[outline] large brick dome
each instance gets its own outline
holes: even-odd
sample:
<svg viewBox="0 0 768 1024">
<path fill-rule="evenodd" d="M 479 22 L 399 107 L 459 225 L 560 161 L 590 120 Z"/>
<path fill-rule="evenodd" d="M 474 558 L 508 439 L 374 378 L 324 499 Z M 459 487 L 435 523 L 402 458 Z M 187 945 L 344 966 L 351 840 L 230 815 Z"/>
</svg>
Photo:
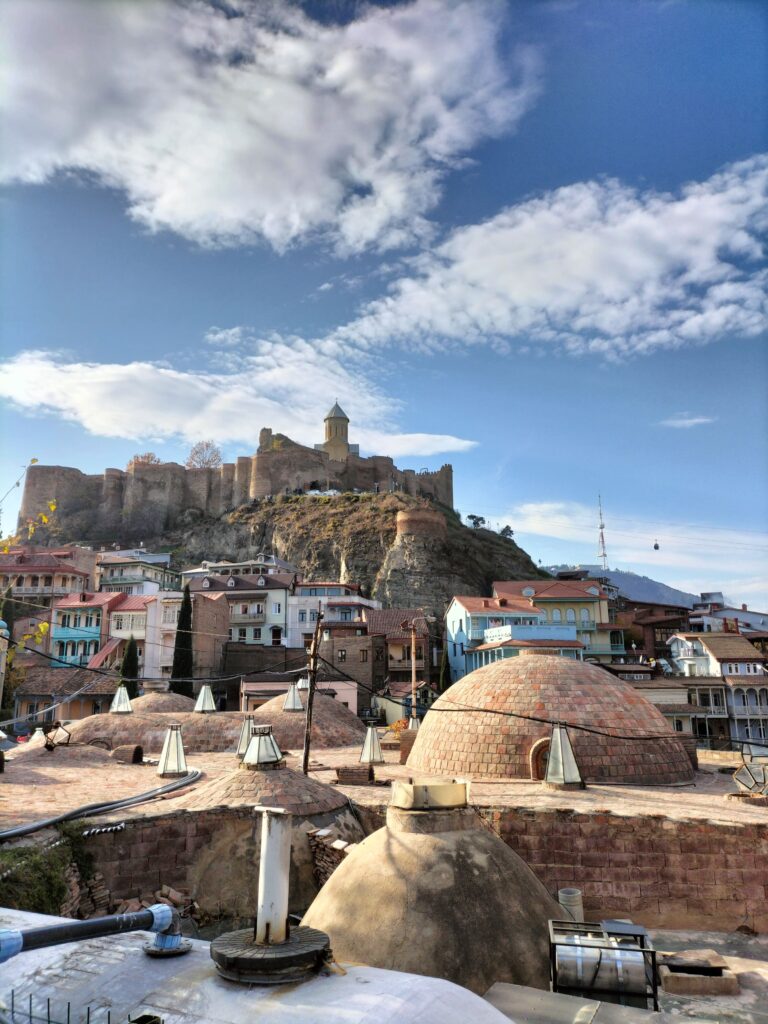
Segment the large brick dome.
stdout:
<svg viewBox="0 0 768 1024">
<path fill-rule="evenodd" d="M 500 714 L 504 712 L 586 726 L 613 734 L 607 737 L 570 728 L 569 734 L 581 775 L 585 782 L 658 785 L 691 781 L 692 766 L 683 744 L 673 733 L 660 712 L 629 685 L 598 666 L 560 657 L 522 655 L 491 664 L 472 672 L 440 696 L 424 719 L 407 762 L 408 768 L 477 779 L 491 777 L 540 778 L 551 725 Z M 631 736 L 653 736 L 659 739 L 632 741 Z M 463 710 L 468 707 L 488 709 L 484 712 Z"/>
</svg>

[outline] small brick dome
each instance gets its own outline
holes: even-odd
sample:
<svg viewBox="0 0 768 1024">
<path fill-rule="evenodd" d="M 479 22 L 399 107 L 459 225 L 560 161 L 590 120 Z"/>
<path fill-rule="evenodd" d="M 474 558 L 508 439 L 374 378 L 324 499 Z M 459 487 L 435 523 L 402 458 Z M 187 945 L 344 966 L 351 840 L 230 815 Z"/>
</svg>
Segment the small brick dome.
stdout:
<svg viewBox="0 0 768 1024">
<path fill-rule="evenodd" d="M 221 777 L 197 786 L 174 803 L 174 807 L 183 807 L 190 810 L 198 810 L 221 806 L 257 806 L 280 807 L 302 818 L 329 813 L 347 805 L 347 797 L 335 787 L 315 780 L 289 768 L 262 770 L 251 770 L 238 765 Z"/>
<path fill-rule="evenodd" d="M 339 701 L 316 691 L 313 706 L 312 731 L 312 746 L 319 748 L 361 746 L 366 734 L 366 727 L 358 717 Z M 283 711 L 285 695 L 281 694 L 252 711 L 256 723 L 272 724 L 276 741 L 282 750 L 299 750 L 304 747 L 305 715 L 297 711 Z M 306 706 L 306 692 L 300 691 L 301 703 Z"/>
<path fill-rule="evenodd" d="M 172 692 L 165 692 L 151 691 L 131 700 L 131 705 L 134 712 L 155 713 L 167 713 L 192 712 L 195 705 L 194 699 Z"/>
<path fill-rule="evenodd" d="M 568 735 L 584 782 L 654 785 L 688 782 L 692 779 L 692 766 L 685 749 L 660 712 L 635 689 L 598 666 L 560 657 L 522 655 L 491 664 L 472 672 L 441 695 L 425 717 L 407 762 L 409 768 L 440 774 L 475 778 L 540 778 L 538 754 L 545 751 L 551 731 L 549 724 L 496 714 L 458 710 L 466 706 L 554 720 L 568 724 L 589 726 L 615 735 L 607 737 L 571 728 Z M 640 741 L 621 737 L 657 735 L 658 739 Z"/>
</svg>

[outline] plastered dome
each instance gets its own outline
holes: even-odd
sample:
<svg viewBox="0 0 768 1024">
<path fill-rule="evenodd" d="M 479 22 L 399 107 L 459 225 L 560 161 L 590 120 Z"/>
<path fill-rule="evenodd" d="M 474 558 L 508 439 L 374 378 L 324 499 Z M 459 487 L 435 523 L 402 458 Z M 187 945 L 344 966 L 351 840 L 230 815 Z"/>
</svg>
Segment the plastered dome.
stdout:
<svg viewBox="0 0 768 1024">
<path fill-rule="evenodd" d="M 384 827 L 371 834 L 344 859 L 319 892 L 301 923 L 328 933 L 336 958 L 374 966 L 447 979 L 481 994 L 498 981 L 546 989 L 549 982 L 547 921 L 561 916 L 561 909 L 523 860 L 481 822 L 464 797 L 463 806 L 418 808 L 389 805 Z M 427 791 L 427 803 L 435 789 L 459 789 L 458 784 L 397 784 L 393 787 L 392 800 L 398 803 L 398 791 Z"/>
<path fill-rule="evenodd" d="M 312 733 L 312 745 L 321 748 L 362 745 L 366 732 L 366 727 L 359 718 L 339 701 L 316 691 L 313 706 Z M 303 748 L 305 727 L 305 713 L 283 710 L 285 695 L 281 694 L 252 711 L 255 723 L 271 724 L 276 741 L 282 750 L 299 750 Z M 299 692 L 302 705 L 306 706 L 306 692 Z"/>
<path fill-rule="evenodd" d="M 423 721 L 407 762 L 409 768 L 436 774 L 455 774 L 470 778 L 542 778 L 551 728 L 549 724 L 503 715 L 508 712 L 603 730 L 613 735 L 607 737 L 570 728 L 569 737 L 584 782 L 654 785 L 662 785 L 692 781 L 692 769 L 688 754 L 660 712 L 637 691 L 599 666 L 555 656 L 522 655 L 491 664 L 472 672 L 441 695 Z M 468 711 L 465 707 L 488 709 L 488 713 Z M 658 737 L 648 740 L 631 740 L 631 736 Z"/>
</svg>

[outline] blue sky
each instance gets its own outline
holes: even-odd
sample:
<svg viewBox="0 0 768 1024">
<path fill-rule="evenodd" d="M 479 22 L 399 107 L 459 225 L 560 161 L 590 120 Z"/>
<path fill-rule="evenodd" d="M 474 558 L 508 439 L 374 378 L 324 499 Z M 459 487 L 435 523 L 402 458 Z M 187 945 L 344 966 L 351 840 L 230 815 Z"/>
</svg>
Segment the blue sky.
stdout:
<svg viewBox="0 0 768 1024">
<path fill-rule="evenodd" d="M 1 494 L 30 457 L 98 472 L 146 449 L 182 462 L 192 440 L 213 436 L 229 459 L 250 452 L 265 424 L 308 444 L 320 438 L 324 411 L 338 396 L 364 451 L 392 454 L 403 467 L 454 464 L 457 508 L 511 524 L 520 543 L 543 563 L 595 561 L 597 493 L 603 493 L 609 561 L 693 591 L 722 588 L 736 601 L 768 609 L 768 421 L 765 281 L 768 16 L 759 2 L 457 2 L 426 0 L 396 6 L 126 3 L 8 0 L 3 160 L 0 395 L 4 403 Z M 6 530 L 16 519 L 13 495 L 2 510 Z"/>
</svg>

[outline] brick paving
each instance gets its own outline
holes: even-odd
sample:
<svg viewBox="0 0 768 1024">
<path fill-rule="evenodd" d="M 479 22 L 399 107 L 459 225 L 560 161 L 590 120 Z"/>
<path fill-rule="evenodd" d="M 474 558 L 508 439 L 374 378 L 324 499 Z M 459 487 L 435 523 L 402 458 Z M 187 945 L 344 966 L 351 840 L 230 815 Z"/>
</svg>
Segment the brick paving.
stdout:
<svg viewBox="0 0 768 1024">
<path fill-rule="evenodd" d="M 118 763 L 105 751 L 95 747 L 60 747 L 51 755 L 42 748 L 26 747 L 10 752 L 5 772 L 0 778 L 0 828 L 6 828 L 56 814 L 96 801 L 124 798 L 155 787 L 161 783 L 153 767 Z M 699 771 L 694 774 L 694 786 L 652 787 L 593 784 L 583 791 L 551 791 L 531 780 L 489 779 L 472 782 L 471 801 L 481 807 L 499 806 L 554 809 L 576 808 L 584 813 L 608 812 L 624 816 L 650 815 L 681 819 L 698 819 L 733 824 L 766 823 L 767 810 L 724 798 L 737 790 L 730 777 L 714 771 Z M 188 766 L 202 770 L 203 778 L 191 789 L 163 799 L 161 806 L 171 810 L 207 785 L 234 772 L 237 763 L 233 753 L 208 752 L 189 755 Z M 361 744 L 347 747 L 313 749 L 309 775 L 318 782 L 334 784 L 336 767 L 358 764 Z M 364 807 L 380 808 L 389 801 L 389 787 L 380 785 L 334 786 L 335 790 Z M 447 777 L 399 765 L 397 751 L 384 751 L 385 764 L 374 767 L 377 780 Z M 299 770 L 301 751 L 297 748 L 287 752 L 287 767 Z M 147 804 L 120 812 L 123 817 L 146 813 Z M 241 798 L 233 791 L 233 800 Z"/>
</svg>

